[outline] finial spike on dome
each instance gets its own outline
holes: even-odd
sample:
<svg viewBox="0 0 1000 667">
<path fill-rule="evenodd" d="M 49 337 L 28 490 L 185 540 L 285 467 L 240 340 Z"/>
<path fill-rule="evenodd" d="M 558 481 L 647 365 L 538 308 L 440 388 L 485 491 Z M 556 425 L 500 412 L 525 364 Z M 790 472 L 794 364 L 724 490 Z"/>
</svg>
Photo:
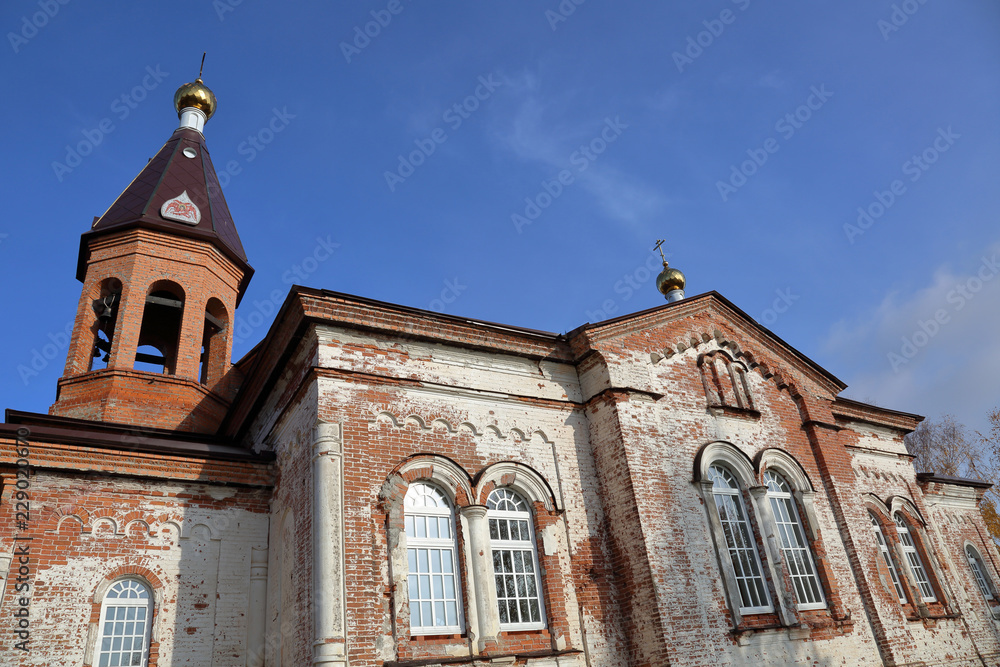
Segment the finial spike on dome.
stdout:
<svg viewBox="0 0 1000 667">
<path fill-rule="evenodd" d="M 207 52 L 203 52 L 203 56 L 201 62 L 201 66 L 200 64 L 198 79 L 201 80 L 202 76 L 203 68 Z"/>
</svg>

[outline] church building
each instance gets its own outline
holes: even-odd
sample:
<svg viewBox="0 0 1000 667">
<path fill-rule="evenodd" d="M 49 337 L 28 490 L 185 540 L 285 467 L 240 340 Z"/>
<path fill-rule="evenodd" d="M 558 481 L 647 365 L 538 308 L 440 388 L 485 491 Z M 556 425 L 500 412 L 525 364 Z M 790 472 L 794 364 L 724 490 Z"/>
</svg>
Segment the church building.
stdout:
<svg viewBox="0 0 1000 667">
<path fill-rule="evenodd" d="M 516 667 L 989 666 L 1000 665 L 1000 557 L 977 508 L 988 483 L 916 472 L 902 440 L 923 418 L 841 397 L 846 385 L 714 291 L 686 297 L 684 275 L 666 263 L 656 285 L 667 299 L 661 306 L 557 334 L 442 314 L 312 287 L 293 286 L 265 337 L 239 361 L 231 361 L 234 316 L 253 274 L 210 158 L 204 133 L 217 99 L 200 78 L 175 93 L 180 126 L 90 228 L 82 230 L 76 276 L 83 283 L 66 363 L 48 414 L 7 410 L 0 440 L 0 665 L 44 667 L 428 667 L 464 665 Z"/>
</svg>

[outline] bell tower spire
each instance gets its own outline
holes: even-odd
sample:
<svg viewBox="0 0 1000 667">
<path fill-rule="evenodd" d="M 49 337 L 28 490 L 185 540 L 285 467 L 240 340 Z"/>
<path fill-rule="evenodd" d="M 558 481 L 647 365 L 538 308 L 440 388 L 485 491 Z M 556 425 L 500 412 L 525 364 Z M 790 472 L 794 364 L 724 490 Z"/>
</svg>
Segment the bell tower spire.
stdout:
<svg viewBox="0 0 1000 667">
<path fill-rule="evenodd" d="M 57 398 L 49 413 L 75 418 L 206 433 L 214 433 L 238 387 L 231 374 L 232 317 L 253 274 L 224 197 L 205 142 L 203 129 L 218 107 L 216 97 L 200 77 L 179 87 L 173 100 L 181 125 L 105 212 L 81 238 L 77 275 L 83 285 L 64 373 L 58 383 Z"/>
</svg>

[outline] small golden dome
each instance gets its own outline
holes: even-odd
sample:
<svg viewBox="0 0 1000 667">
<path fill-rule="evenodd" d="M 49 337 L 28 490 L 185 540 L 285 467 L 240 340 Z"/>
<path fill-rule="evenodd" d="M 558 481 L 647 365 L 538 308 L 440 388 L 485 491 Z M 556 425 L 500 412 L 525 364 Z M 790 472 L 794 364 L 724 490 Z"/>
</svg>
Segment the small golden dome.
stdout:
<svg viewBox="0 0 1000 667">
<path fill-rule="evenodd" d="M 684 290 L 686 283 L 685 275 L 678 269 L 669 267 L 664 262 L 664 269 L 657 277 L 656 282 L 656 286 L 659 292 L 665 296 L 670 292 L 674 290 Z"/>
<path fill-rule="evenodd" d="M 217 100 L 215 95 L 203 82 L 199 76 L 194 82 L 183 84 L 176 92 L 174 98 L 174 105 L 179 116 L 183 108 L 193 107 L 201 110 L 210 119 L 217 108 Z"/>
</svg>

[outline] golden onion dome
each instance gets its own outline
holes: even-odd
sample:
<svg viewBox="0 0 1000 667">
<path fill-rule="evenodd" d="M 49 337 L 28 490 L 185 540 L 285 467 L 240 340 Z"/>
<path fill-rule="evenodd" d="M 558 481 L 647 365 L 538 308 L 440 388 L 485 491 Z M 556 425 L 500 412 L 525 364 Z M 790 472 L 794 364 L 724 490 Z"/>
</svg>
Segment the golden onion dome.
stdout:
<svg viewBox="0 0 1000 667">
<path fill-rule="evenodd" d="M 179 115 L 184 108 L 192 107 L 201 110 L 210 119 L 217 108 L 217 100 L 215 95 L 203 82 L 199 76 L 194 82 L 183 84 L 176 92 L 174 98 L 174 106 Z"/>
<path fill-rule="evenodd" d="M 656 282 L 656 286 L 659 292 L 665 296 L 670 292 L 674 290 L 684 290 L 686 283 L 685 275 L 679 270 L 675 268 L 670 268 L 664 261 L 664 269 L 657 277 Z"/>
</svg>

